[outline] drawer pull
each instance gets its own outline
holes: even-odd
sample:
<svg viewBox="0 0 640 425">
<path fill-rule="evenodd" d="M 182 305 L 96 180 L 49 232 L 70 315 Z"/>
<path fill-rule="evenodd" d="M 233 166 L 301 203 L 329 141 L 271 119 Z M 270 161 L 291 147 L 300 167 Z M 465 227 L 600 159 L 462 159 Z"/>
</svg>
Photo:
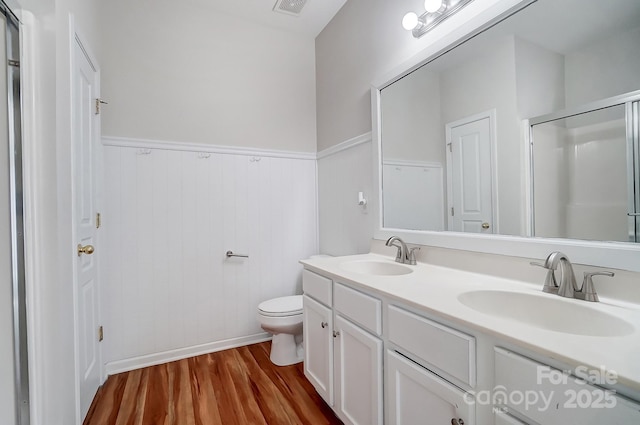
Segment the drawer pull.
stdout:
<svg viewBox="0 0 640 425">
<path fill-rule="evenodd" d="M 333 337 L 335 338 L 340 335 L 340 332 L 338 331 L 334 331 L 333 333 Z"/>
<path fill-rule="evenodd" d="M 326 322 L 321 322 L 321 326 L 323 329 L 327 327 L 328 325 L 328 323 Z"/>
<path fill-rule="evenodd" d="M 451 423 L 451 425 L 464 425 L 464 422 L 462 418 L 456 419 L 457 418 L 452 418 Z"/>
</svg>

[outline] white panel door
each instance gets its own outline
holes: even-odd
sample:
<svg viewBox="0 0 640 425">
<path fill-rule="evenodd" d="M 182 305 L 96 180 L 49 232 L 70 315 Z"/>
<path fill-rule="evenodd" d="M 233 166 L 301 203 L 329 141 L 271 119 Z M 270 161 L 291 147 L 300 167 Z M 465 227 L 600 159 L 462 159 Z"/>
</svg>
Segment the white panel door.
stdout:
<svg viewBox="0 0 640 425">
<path fill-rule="evenodd" d="M 80 415 L 83 419 L 86 414 L 101 382 L 100 371 L 101 360 L 98 336 L 98 303 L 99 299 L 97 255 L 93 253 L 96 243 L 95 177 L 94 166 L 94 149 L 98 140 L 98 117 L 95 113 L 95 101 L 98 97 L 98 73 L 76 39 L 74 53 L 73 86 L 72 108 L 74 121 L 72 146 L 73 154 L 73 199 L 74 233 L 78 245 L 77 257 L 75 265 L 75 286 L 74 290 L 76 306 L 76 362 L 79 384 Z"/>
<path fill-rule="evenodd" d="M 334 351 L 336 405 L 339 417 L 347 424 L 358 425 L 374 425 L 383 423 L 382 353 L 383 353 L 382 341 L 339 315 L 336 315 L 335 326 L 335 353 Z"/>
<path fill-rule="evenodd" d="M 492 184 L 491 131 L 490 117 L 481 119 L 452 127 L 450 133 L 449 148 L 447 153 L 449 169 L 448 173 L 449 179 L 448 183 L 450 215 L 449 230 L 456 231 L 479 233 L 493 233 Z"/>
<path fill-rule="evenodd" d="M 304 345 L 304 373 L 320 395 L 331 407 L 334 403 L 333 394 L 334 383 L 333 378 L 333 341 L 332 332 L 333 326 L 332 311 L 308 296 L 303 295 L 304 315 L 303 323 Z"/>
<path fill-rule="evenodd" d="M 474 405 L 465 401 L 465 392 L 436 375 L 412 362 L 395 352 L 387 350 L 387 395 L 388 417 L 390 425 L 453 424 L 452 419 L 457 419 L 459 424 L 475 425 L 475 412 Z"/>
</svg>

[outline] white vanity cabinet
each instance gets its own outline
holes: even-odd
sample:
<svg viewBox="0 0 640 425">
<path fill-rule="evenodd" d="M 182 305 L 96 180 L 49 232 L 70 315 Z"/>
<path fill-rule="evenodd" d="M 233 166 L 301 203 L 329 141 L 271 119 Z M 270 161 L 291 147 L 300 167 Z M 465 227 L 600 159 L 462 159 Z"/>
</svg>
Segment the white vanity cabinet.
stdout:
<svg viewBox="0 0 640 425">
<path fill-rule="evenodd" d="M 304 305 L 304 322 L 305 375 L 323 398 L 333 409 L 341 420 L 346 424 L 361 425 L 383 425 L 383 343 L 380 337 L 382 328 L 381 315 L 381 301 L 371 296 L 355 290 L 305 269 L 303 273 Z"/>
<path fill-rule="evenodd" d="M 493 395 L 498 402 L 497 407 L 516 413 L 527 423 L 538 423 L 546 425 L 574 424 L 591 425 L 640 424 L 640 405 L 618 395 L 614 392 L 592 385 L 581 379 L 508 350 L 495 347 L 495 386 L 505 392 L 503 397 Z M 503 423 L 501 418 L 495 421 L 497 425 Z"/>
</svg>

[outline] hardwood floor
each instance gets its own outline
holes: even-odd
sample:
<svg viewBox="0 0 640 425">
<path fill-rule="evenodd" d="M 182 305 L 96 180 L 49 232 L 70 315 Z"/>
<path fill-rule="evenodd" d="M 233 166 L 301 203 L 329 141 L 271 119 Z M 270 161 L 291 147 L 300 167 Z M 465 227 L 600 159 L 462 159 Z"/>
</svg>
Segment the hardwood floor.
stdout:
<svg viewBox="0 0 640 425">
<path fill-rule="evenodd" d="M 252 345 L 218 352 L 111 376 L 99 390 L 85 419 L 84 425 L 189 425 L 306 424 L 313 425 L 342 423 L 320 397 L 304 376 L 302 363 L 293 366 L 277 367 L 269 361 L 270 342 Z"/>
</svg>

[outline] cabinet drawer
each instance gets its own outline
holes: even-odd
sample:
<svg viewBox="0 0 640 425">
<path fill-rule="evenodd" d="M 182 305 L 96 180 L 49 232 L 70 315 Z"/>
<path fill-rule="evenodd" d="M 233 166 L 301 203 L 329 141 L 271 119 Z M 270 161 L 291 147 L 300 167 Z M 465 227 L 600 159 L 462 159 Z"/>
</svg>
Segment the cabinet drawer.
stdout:
<svg viewBox="0 0 640 425">
<path fill-rule="evenodd" d="M 347 287 L 346 286 L 336 282 L 334 289 L 334 309 L 368 330 L 378 335 L 382 334 L 381 315 L 381 301 L 373 297 Z"/>
<path fill-rule="evenodd" d="M 418 357 L 463 383 L 474 386 L 476 379 L 475 338 L 397 307 L 389 305 L 388 318 L 389 340 L 410 353 Z"/>
<path fill-rule="evenodd" d="M 388 417 L 391 424 L 451 424 L 453 418 L 466 425 L 475 425 L 475 407 L 473 395 L 467 393 L 395 352 L 388 351 L 386 364 L 387 382 Z"/>
<path fill-rule="evenodd" d="M 332 280 L 308 270 L 303 270 L 303 289 L 304 293 L 310 296 L 328 306 L 332 306 Z"/>
<path fill-rule="evenodd" d="M 580 379 L 548 366 L 501 348 L 495 348 L 495 387 L 504 386 L 499 389 L 505 391 L 503 398 L 494 394 L 494 399 L 503 406 L 537 422 L 547 425 L 584 424 L 640 424 L 640 405 L 618 396 L 613 392 L 591 385 Z M 525 399 L 520 398 L 521 393 Z"/>
<path fill-rule="evenodd" d="M 508 414 L 504 412 L 498 411 L 494 411 L 494 425 L 526 425 L 525 423 Z"/>
</svg>

